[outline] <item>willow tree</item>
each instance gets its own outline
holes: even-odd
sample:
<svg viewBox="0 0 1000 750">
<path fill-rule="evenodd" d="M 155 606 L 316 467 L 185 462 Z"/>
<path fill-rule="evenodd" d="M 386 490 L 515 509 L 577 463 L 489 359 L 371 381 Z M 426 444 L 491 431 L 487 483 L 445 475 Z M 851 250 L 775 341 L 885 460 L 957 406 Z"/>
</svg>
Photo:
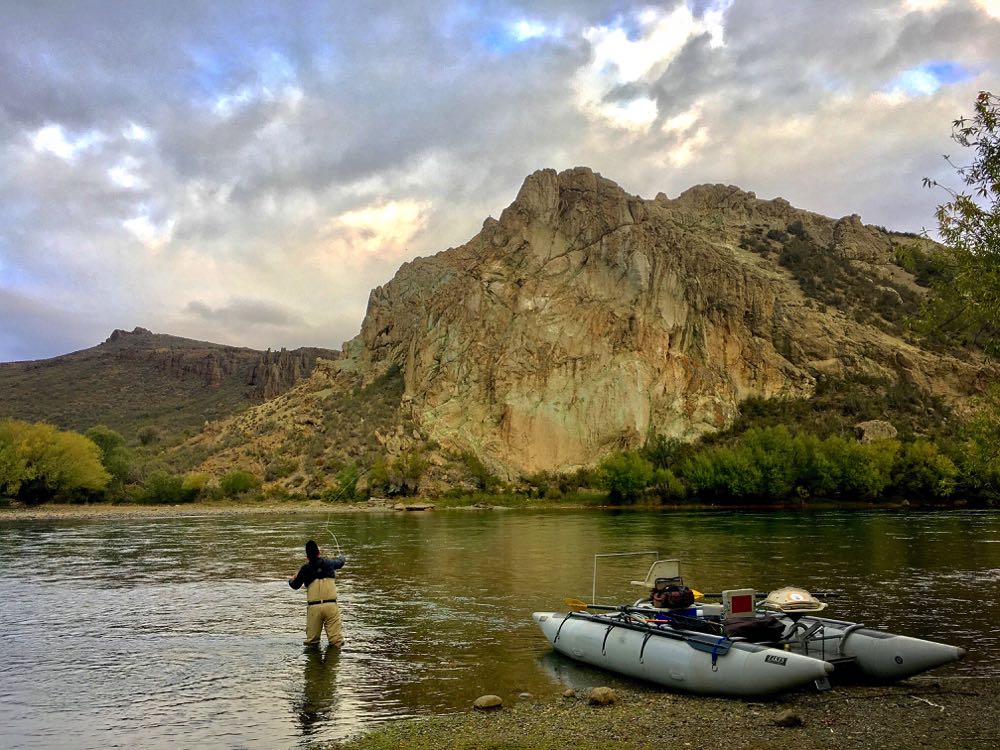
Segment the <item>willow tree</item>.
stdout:
<svg viewBox="0 0 1000 750">
<path fill-rule="evenodd" d="M 952 140 L 969 151 L 969 164 L 946 157 L 965 186 L 955 190 L 925 177 L 924 186 L 942 188 L 951 199 L 938 207 L 936 213 L 940 236 L 946 249 L 937 258 L 941 272 L 925 305 L 920 323 L 924 332 L 942 334 L 960 342 L 979 346 L 995 357 L 1000 355 L 1000 96 L 981 90 L 976 99 L 973 118 L 958 118 L 952 124 Z"/>
</svg>

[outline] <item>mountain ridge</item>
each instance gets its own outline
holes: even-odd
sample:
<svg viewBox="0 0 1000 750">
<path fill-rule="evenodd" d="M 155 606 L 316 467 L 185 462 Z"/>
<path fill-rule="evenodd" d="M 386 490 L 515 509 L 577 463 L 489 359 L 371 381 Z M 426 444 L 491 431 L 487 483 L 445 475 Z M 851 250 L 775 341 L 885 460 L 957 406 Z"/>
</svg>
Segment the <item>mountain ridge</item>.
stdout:
<svg viewBox="0 0 1000 750">
<path fill-rule="evenodd" d="M 165 434 L 197 429 L 207 420 L 224 418 L 254 402 L 275 397 L 310 373 L 319 357 L 339 357 L 339 351 L 305 347 L 297 350 L 263 351 L 183 338 L 138 327 L 130 331 L 115 329 L 105 341 L 95 346 L 47 359 L 0 363 L 0 416 L 50 422 L 61 428 L 83 431 L 96 424 L 105 424 L 134 439 L 141 428 L 149 426 Z"/>
</svg>

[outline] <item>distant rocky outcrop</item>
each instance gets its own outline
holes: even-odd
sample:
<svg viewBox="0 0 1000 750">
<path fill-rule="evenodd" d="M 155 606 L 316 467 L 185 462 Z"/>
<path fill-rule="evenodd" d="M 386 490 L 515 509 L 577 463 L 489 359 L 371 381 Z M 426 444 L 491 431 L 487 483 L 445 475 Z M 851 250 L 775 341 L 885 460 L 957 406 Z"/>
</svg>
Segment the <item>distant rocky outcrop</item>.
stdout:
<svg viewBox="0 0 1000 750">
<path fill-rule="evenodd" d="M 131 331 L 117 329 L 99 346 L 50 359 L 0 364 L 0 416 L 49 421 L 63 428 L 85 430 L 96 424 L 105 424 L 132 436 L 142 426 L 155 425 L 167 432 L 201 427 L 207 419 L 224 419 L 256 402 L 275 397 L 309 376 L 319 358 L 336 359 L 338 351 L 314 348 L 275 352 L 222 345 L 151 332 L 138 326 Z"/>
</svg>

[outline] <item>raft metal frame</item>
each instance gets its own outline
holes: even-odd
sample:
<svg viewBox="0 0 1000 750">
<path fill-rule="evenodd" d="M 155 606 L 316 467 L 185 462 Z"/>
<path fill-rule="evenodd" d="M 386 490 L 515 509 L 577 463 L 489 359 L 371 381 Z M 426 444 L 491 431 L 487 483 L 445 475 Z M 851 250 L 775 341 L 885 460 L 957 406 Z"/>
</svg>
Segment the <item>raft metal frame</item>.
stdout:
<svg viewBox="0 0 1000 750">
<path fill-rule="evenodd" d="M 659 555 L 658 551 L 642 551 L 640 552 L 610 553 L 599 553 L 594 555 L 591 602 L 596 602 L 597 598 L 596 591 L 597 572 L 598 564 L 598 558 L 646 555 L 653 555 L 656 560 Z"/>
</svg>

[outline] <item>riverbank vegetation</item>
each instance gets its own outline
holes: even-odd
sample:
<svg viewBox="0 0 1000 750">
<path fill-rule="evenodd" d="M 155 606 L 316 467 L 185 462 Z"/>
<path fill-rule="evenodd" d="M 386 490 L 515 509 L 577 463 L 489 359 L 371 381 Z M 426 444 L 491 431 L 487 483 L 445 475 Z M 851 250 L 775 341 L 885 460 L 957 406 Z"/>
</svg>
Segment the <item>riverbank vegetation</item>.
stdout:
<svg viewBox="0 0 1000 750">
<path fill-rule="evenodd" d="M 947 504 L 972 502 L 992 505 L 1000 499 L 1000 387 L 976 403 L 973 419 L 961 421 L 942 402 L 907 384 L 860 376 L 844 379 L 821 379 L 810 399 L 747 399 L 730 429 L 685 444 L 652 431 L 642 448 L 610 454 L 599 465 L 568 472 L 544 472 L 505 481 L 491 473 L 481 460 L 469 453 L 456 456 L 449 468 L 459 478 L 450 489 L 427 496 L 441 506 L 550 504 L 568 505 L 661 504 L 803 504 L 820 501 L 842 502 Z M 49 501 L 175 504 L 197 501 L 242 500 L 354 502 L 372 497 L 418 497 L 431 463 L 419 454 L 391 458 L 375 452 L 369 464 L 355 462 L 327 467 L 329 473 L 314 492 L 295 494 L 268 486 L 271 476 L 260 477 L 238 466 L 215 478 L 199 471 L 176 473 L 145 445 L 127 446 L 121 435 L 101 425 L 81 435 L 41 424 L 4 420 L 0 424 L 0 496 L 31 504 Z M 879 428 L 872 437 L 858 425 Z"/>
</svg>

